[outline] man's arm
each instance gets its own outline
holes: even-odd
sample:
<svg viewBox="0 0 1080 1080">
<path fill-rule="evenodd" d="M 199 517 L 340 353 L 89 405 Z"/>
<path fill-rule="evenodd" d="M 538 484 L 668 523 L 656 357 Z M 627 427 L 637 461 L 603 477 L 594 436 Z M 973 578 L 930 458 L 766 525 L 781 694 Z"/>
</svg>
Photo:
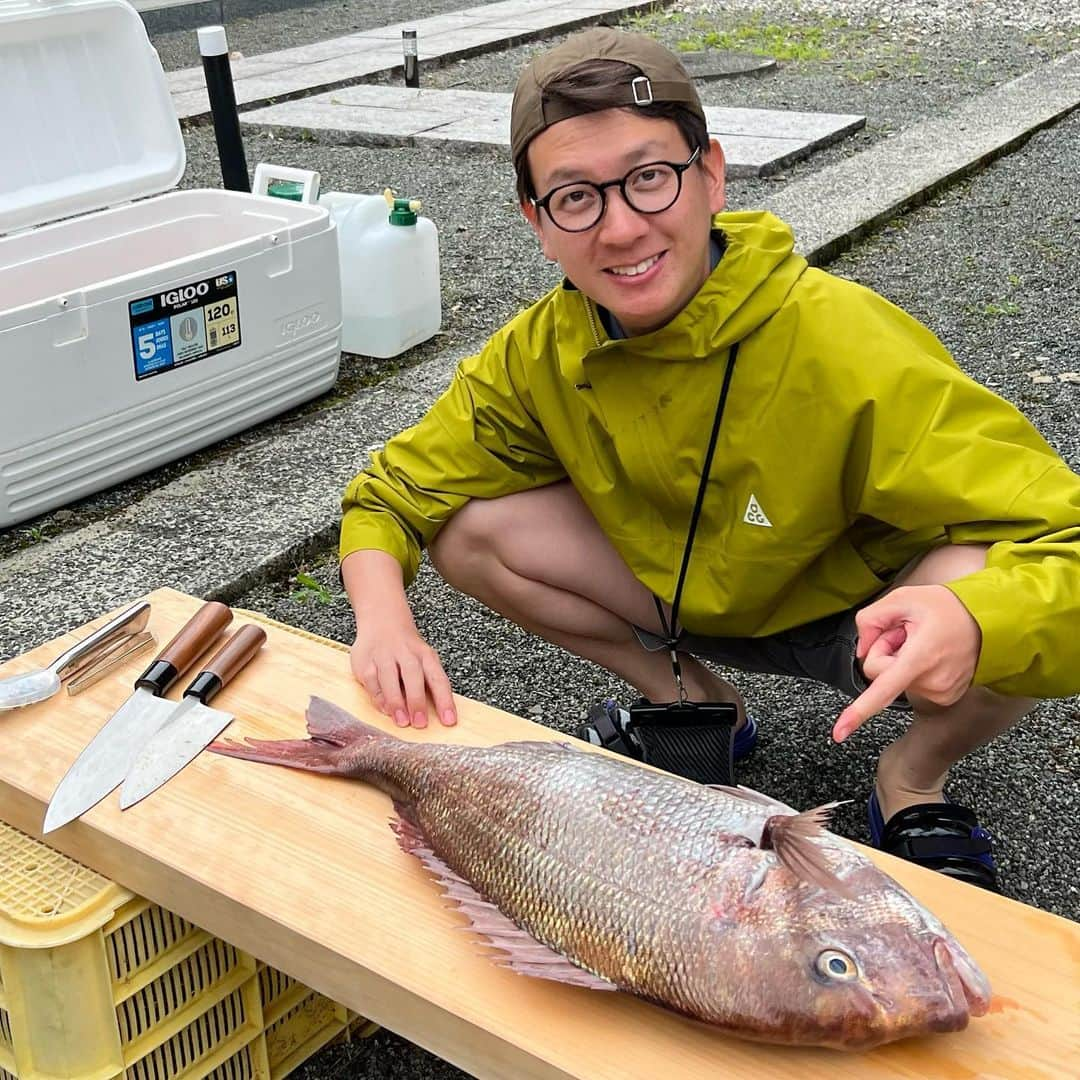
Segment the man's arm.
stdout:
<svg viewBox="0 0 1080 1080">
<path fill-rule="evenodd" d="M 1080 617 L 1080 482 L 1017 409 L 985 388 L 941 365 L 921 371 L 918 387 L 910 365 L 905 373 L 907 386 L 892 389 L 890 406 L 881 410 L 852 458 L 862 463 L 856 512 L 910 532 L 941 526 L 950 544 L 986 546 L 985 567 L 939 585 L 902 586 L 860 611 L 858 654 L 873 685 L 840 715 L 833 735 L 839 741 L 903 692 L 911 692 L 941 705 L 953 704 L 974 683 L 1003 694 L 1025 697 L 1067 696 L 1080 690 L 1080 674 L 1071 661 L 1075 621 Z"/>
<path fill-rule="evenodd" d="M 404 591 L 416 574 L 423 549 L 447 521 L 472 498 L 494 498 L 561 480 L 565 474 L 534 414 L 525 377 L 510 334 L 504 328 L 480 354 L 461 363 L 449 387 L 418 424 L 391 439 L 350 484 L 345 494 L 340 546 L 341 572 L 357 621 L 357 635 L 352 651 L 352 670 L 379 706 L 398 723 L 426 726 L 428 693 L 443 724 L 457 719 L 449 682 L 436 653 L 418 634 Z"/>
</svg>

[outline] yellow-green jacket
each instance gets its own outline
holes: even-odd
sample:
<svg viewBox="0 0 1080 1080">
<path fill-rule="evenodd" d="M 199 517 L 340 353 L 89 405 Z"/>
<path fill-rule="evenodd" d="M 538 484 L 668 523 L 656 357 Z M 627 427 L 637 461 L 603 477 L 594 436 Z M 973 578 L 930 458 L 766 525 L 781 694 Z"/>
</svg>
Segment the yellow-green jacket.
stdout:
<svg viewBox="0 0 1080 1080">
<path fill-rule="evenodd" d="M 939 543 L 991 543 L 987 568 L 949 585 L 980 625 L 984 639 L 974 682 L 1006 693 L 1058 697 L 1080 691 L 1076 644 L 1080 615 L 1080 481 L 1016 409 L 960 372 L 933 333 L 875 293 L 811 267 L 794 252 L 790 229 L 768 213 L 718 214 L 714 224 L 727 235 L 727 251 L 697 295 L 671 323 L 652 333 L 624 340 L 608 339 L 591 300 L 565 283 L 499 330 L 480 353 L 461 362 L 450 386 L 420 423 L 392 439 L 346 490 L 340 550 L 381 549 L 401 561 L 407 583 L 416 575 L 421 549 L 468 499 L 495 497 L 569 478 L 633 573 L 656 595 L 671 601 L 729 347 L 741 342 L 682 600 L 680 620 L 692 633 L 758 637 L 844 610 L 874 594 L 912 557 Z"/>
</svg>

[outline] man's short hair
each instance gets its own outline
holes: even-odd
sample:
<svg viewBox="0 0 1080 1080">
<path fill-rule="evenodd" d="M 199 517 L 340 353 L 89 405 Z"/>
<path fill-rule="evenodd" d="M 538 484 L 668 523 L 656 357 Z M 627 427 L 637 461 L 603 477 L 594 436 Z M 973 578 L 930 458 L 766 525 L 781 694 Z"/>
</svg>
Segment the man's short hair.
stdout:
<svg viewBox="0 0 1080 1080">
<path fill-rule="evenodd" d="M 566 118 L 613 108 L 634 108 L 647 117 L 674 120 L 691 149 L 708 150 L 708 136 L 704 112 L 694 84 L 675 54 L 650 37 L 606 28 L 595 28 L 572 36 L 553 49 L 532 59 L 519 76 L 511 111 L 511 152 L 517 176 L 517 190 L 520 201 L 536 196 L 525 155 L 530 142 L 542 131 Z"/>
</svg>

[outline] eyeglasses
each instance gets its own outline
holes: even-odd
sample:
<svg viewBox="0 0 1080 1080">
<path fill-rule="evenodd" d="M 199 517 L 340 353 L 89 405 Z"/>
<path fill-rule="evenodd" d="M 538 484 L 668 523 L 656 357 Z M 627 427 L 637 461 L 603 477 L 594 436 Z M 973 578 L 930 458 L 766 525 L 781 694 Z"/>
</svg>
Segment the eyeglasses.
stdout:
<svg viewBox="0 0 1080 1080">
<path fill-rule="evenodd" d="M 578 181 L 555 187 L 542 198 L 529 200 L 537 210 L 544 209 L 553 223 L 561 230 L 574 233 L 585 231 L 593 227 L 601 220 L 606 208 L 607 188 L 618 187 L 626 203 L 637 212 L 645 214 L 660 213 L 673 205 L 680 195 L 683 174 L 699 157 L 702 150 L 698 146 L 684 163 L 658 161 L 636 166 L 622 178 L 597 184 L 587 181 Z"/>
</svg>

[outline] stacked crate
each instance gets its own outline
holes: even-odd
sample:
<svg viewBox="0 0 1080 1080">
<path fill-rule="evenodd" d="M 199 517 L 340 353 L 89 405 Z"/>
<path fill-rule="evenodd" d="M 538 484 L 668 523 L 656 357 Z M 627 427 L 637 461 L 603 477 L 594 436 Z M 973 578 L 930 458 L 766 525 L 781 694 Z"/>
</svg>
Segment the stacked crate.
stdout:
<svg viewBox="0 0 1080 1080">
<path fill-rule="evenodd" d="M 0 1080 L 279 1080 L 332 1040 L 369 1034 L 377 1028 L 336 1003 L 155 904 L 134 895 L 78 863 L 0 821 Z"/>
</svg>

